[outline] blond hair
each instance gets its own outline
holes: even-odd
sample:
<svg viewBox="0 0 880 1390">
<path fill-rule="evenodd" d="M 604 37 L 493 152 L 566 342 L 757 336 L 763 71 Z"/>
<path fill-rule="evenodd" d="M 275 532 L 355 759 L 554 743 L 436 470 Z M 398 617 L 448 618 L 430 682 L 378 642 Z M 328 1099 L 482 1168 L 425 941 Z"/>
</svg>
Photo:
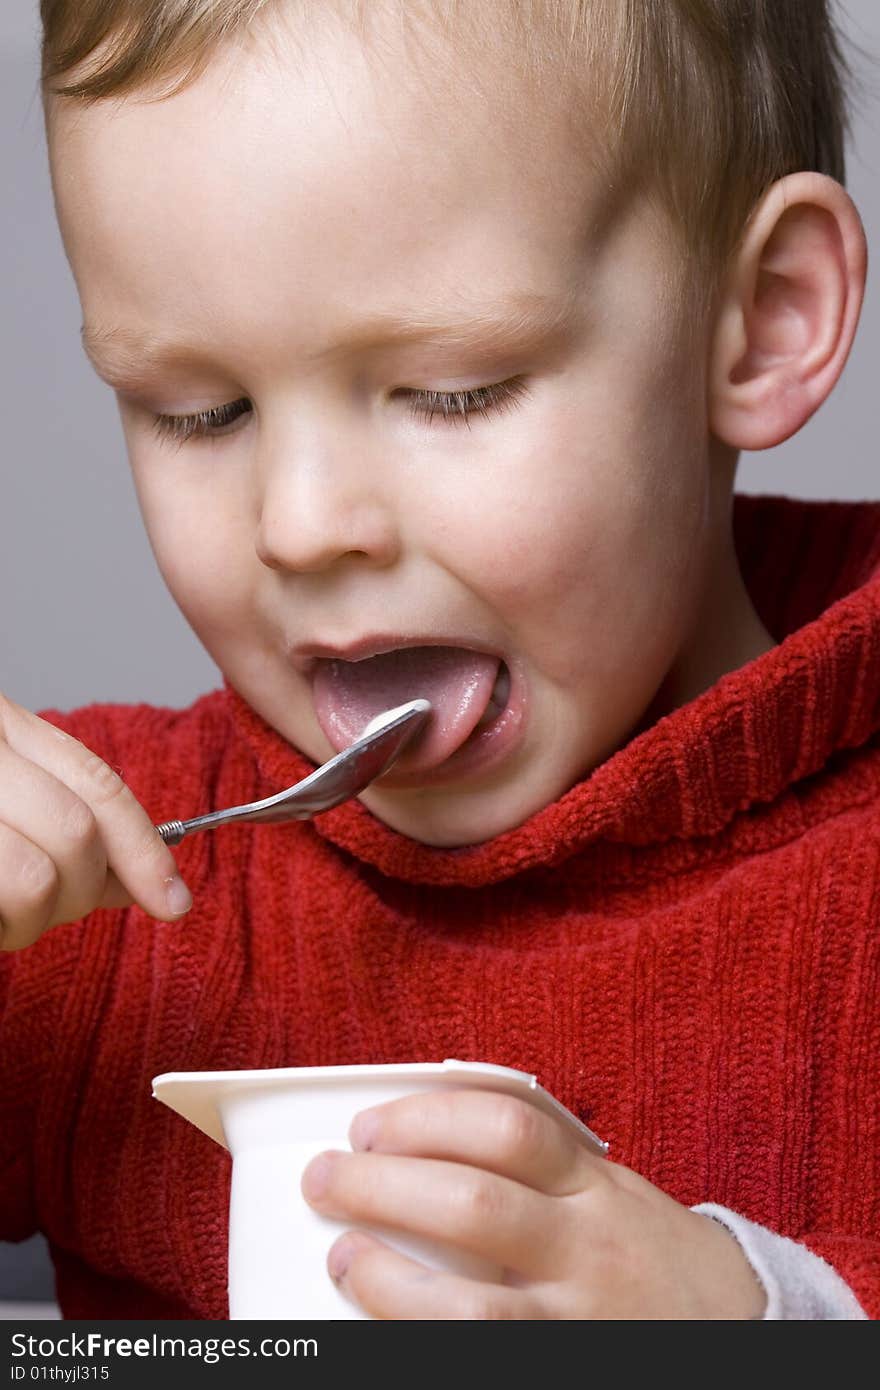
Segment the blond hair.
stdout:
<svg viewBox="0 0 880 1390">
<path fill-rule="evenodd" d="M 399 0 L 405 16 L 442 20 L 443 35 L 455 45 L 456 25 L 482 31 L 484 43 L 514 37 L 524 65 L 545 71 L 560 63 L 569 77 L 573 72 L 602 112 L 608 157 L 623 179 L 645 181 L 658 195 L 697 261 L 695 269 L 710 289 L 738 241 L 755 204 L 770 185 L 789 172 L 812 169 L 845 181 L 844 143 L 849 124 L 845 81 L 851 76 L 826 0 L 422 0 Z M 49 93 L 90 102 L 171 82 L 166 91 L 175 91 L 197 76 L 219 45 L 274 9 L 307 8 L 308 0 L 42 0 L 44 89 Z M 361 24 L 375 0 L 338 0 L 334 8 Z M 331 9 L 329 0 L 320 0 L 319 13 Z"/>
</svg>

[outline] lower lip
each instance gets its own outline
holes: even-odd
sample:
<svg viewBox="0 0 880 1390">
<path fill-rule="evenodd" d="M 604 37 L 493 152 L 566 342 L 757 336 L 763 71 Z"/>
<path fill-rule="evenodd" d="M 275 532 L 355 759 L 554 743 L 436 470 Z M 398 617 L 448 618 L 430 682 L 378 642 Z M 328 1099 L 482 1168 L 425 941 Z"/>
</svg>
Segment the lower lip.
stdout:
<svg viewBox="0 0 880 1390">
<path fill-rule="evenodd" d="M 510 691 L 507 704 L 492 722 L 473 731 L 459 749 L 435 768 L 419 773 L 407 774 L 405 769 L 406 753 L 402 754 L 397 764 L 374 785 L 382 788 L 399 789 L 443 785 L 495 767 L 518 747 L 525 733 L 527 702 L 525 682 L 521 671 L 513 664 L 508 663 L 510 678 Z"/>
</svg>

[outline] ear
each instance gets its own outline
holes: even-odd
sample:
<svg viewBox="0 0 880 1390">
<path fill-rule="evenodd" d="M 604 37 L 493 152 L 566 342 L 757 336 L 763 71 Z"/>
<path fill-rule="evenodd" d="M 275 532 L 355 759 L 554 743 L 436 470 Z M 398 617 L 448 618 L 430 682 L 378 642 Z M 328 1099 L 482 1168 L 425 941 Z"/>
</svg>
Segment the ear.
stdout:
<svg viewBox="0 0 880 1390">
<path fill-rule="evenodd" d="M 711 345 L 708 384 L 709 426 L 715 436 L 735 449 L 758 450 L 777 445 L 795 433 L 825 401 L 841 374 L 853 341 L 863 299 L 867 265 L 867 243 L 859 214 L 845 189 L 827 175 L 803 171 L 780 179 L 767 191 L 752 214 L 721 291 Z"/>
</svg>

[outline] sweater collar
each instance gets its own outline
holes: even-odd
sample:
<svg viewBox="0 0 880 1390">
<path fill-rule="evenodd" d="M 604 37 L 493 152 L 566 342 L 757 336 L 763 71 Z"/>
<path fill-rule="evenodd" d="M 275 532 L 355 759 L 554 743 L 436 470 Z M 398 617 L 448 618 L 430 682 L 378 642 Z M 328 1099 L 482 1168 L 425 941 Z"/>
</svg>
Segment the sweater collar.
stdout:
<svg viewBox="0 0 880 1390">
<path fill-rule="evenodd" d="M 880 727 L 880 503 L 815 502 L 783 497 L 738 495 L 734 499 L 734 538 L 744 579 L 760 618 L 779 645 L 722 678 L 708 690 L 637 735 L 568 792 L 518 826 L 483 844 L 452 849 L 428 847 L 389 828 L 355 799 L 314 820 L 318 835 L 391 877 L 411 882 L 477 887 L 506 879 L 533 867 L 552 867 L 601 839 L 634 846 L 714 835 L 744 810 L 774 801 L 784 790 L 821 769 L 835 752 L 860 746 Z M 252 751 L 268 795 L 306 775 L 316 766 L 288 744 L 227 683 L 226 694 L 235 730 Z"/>
</svg>

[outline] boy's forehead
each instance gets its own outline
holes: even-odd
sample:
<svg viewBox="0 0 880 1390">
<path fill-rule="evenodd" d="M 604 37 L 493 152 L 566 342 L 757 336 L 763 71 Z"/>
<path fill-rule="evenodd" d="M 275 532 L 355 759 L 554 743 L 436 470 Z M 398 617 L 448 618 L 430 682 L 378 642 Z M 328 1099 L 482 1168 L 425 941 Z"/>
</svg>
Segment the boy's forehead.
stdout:
<svg viewBox="0 0 880 1390">
<path fill-rule="evenodd" d="M 463 34 L 434 35 L 431 50 L 411 46 L 408 30 L 393 20 L 406 9 L 395 2 L 370 8 L 372 32 L 369 41 L 344 22 L 332 23 L 333 5 L 321 24 L 304 32 L 284 7 L 269 6 L 245 39 L 219 46 L 198 79 L 166 98 L 149 89 L 85 106 L 57 97 L 49 101 L 49 123 L 56 178 L 64 182 L 65 167 L 76 161 L 76 181 L 91 193 L 124 177 L 149 182 L 151 159 L 160 154 L 165 178 L 184 173 L 203 180 L 213 169 L 224 174 L 228 160 L 247 149 L 254 176 L 272 162 L 282 183 L 285 163 L 323 165 L 326 186 L 343 175 L 354 193 L 379 171 L 409 174 L 423 186 L 432 180 L 448 200 L 456 183 L 465 198 L 470 180 L 481 180 L 489 158 L 507 163 L 509 174 L 547 185 L 558 202 L 566 190 L 583 198 L 598 171 L 597 194 L 610 187 L 598 124 L 592 137 L 585 119 L 573 119 L 572 98 L 560 84 L 538 90 L 534 79 L 504 58 L 503 40 L 477 56 Z M 388 33 L 379 34 L 377 15 L 386 14 Z M 256 177 L 249 180 L 248 196 L 254 196 Z M 439 45 L 445 59 L 434 61 Z"/>
<path fill-rule="evenodd" d="M 509 73 L 499 96 L 486 76 L 475 84 L 462 67 L 456 83 L 405 68 L 407 52 L 385 45 L 380 70 L 356 34 L 340 26 L 303 44 L 287 45 L 281 32 L 271 45 L 220 50 L 198 79 L 171 97 L 152 101 L 139 94 L 83 107 L 56 98 L 51 115 L 53 173 L 63 231 L 84 299 L 108 301 L 86 315 L 102 333 L 151 316 L 150 304 L 175 296 L 179 306 L 217 303 L 219 276 L 232 315 L 237 293 L 246 299 L 255 283 L 276 285 L 278 303 L 331 278 L 341 302 L 363 310 L 356 317 L 411 315 L 413 304 L 441 300 L 467 318 L 475 283 L 484 291 L 477 300 L 556 298 L 542 316 L 549 321 L 576 286 L 578 253 L 589 244 L 598 250 L 628 198 L 572 138 L 570 113 L 562 99 L 530 103 L 526 85 L 519 104 L 512 100 Z"/>
</svg>

